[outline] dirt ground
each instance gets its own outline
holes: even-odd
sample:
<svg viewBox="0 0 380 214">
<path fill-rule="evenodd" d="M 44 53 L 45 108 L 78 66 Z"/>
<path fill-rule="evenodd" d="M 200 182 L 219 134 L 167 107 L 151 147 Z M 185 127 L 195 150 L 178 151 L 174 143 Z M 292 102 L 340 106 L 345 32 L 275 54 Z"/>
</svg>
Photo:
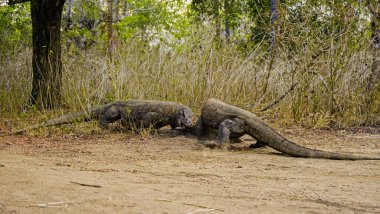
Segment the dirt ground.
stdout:
<svg viewBox="0 0 380 214">
<path fill-rule="evenodd" d="M 380 161 L 347 161 L 295 158 L 282 155 L 269 148 L 250 150 L 246 147 L 253 142 L 247 138 L 243 143 L 226 150 L 206 148 L 193 139 L 182 136 L 172 137 L 165 130 L 153 135 L 138 135 L 110 133 L 105 135 L 71 136 L 60 135 L 43 137 L 33 137 L 28 135 L 0 137 L 0 213 L 281 213 L 380 213 Z M 380 132 L 371 133 L 340 131 L 293 129 L 278 130 L 285 136 L 304 146 L 330 151 L 342 151 L 373 155 L 380 155 Z"/>
</svg>

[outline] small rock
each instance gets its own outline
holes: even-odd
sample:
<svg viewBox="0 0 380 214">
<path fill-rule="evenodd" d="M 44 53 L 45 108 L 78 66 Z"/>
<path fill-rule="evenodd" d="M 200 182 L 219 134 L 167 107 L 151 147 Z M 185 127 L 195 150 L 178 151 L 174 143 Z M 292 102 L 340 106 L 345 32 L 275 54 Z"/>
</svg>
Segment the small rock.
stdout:
<svg viewBox="0 0 380 214">
<path fill-rule="evenodd" d="M 5 165 L 1 164 L 0 163 L 0 167 L 5 167 Z"/>
</svg>

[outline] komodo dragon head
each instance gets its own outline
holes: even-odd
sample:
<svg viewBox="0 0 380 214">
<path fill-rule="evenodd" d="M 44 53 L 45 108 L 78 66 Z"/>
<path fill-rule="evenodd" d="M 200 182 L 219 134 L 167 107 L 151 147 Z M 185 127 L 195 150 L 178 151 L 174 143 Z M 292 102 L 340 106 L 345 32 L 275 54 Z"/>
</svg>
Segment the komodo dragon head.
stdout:
<svg viewBox="0 0 380 214">
<path fill-rule="evenodd" d="M 182 108 L 180 111 L 179 121 L 182 123 L 180 124 L 186 128 L 191 128 L 193 125 L 193 120 L 192 122 L 193 116 L 193 112 L 188 108 Z"/>
</svg>

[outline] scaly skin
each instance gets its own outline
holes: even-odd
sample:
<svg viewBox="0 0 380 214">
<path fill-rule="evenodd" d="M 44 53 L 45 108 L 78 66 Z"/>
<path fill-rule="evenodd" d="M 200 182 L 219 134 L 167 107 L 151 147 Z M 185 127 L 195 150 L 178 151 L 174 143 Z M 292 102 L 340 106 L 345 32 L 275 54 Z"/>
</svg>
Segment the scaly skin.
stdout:
<svg viewBox="0 0 380 214">
<path fill-rule="evenodd" d="M 372 157 L 349 154 L 330 152 L 306 148 L 296 144 L 290 141 L 281 135 L 254 114 L 250 112 L 228 104 L 216 99 L 209 99 L 205 104 L 202 109 L 201 115 L 197 123 L 196 132 L 200 137 L 204 132 L 205 128 L 218 129 L 218 143 L 221 144 L 228 142 L 230 138 L 242 136 L 244 134 L 248 134 L 257 140 L 260 146 L 265 145 L 283 153 L 294 157 L 313 158 L 335 159 L 338 160 L 380 160 L 380 157 Z"/>
<path fill-rule="evenodd" d="M 172 129 L 181 128 L 189 128 L 193 126 L 193 113 L 190 108 L 182 104 L 174 102 L 168 101 L 141 100 L 140 100 L 130 100 L 126 102 L 126 106 L 123 110 L 119 111 L 121 115 L 122 124 L 129 127 L 129 124 L 137 125 L 138 127 L 145 128 L 152 126 L 157 129 L 165 126 L 170 125 Z"/>
<path fill-rule="evenodd" d="M 94 119 L 99 120 L 101 128 L 105 128 L 110 123 L 120 120 L 124 126 L 128 126 L 140 128 L 146 128 L 152 126 L 157 129 L 167 125 L 171 125 L 172 129 L 179 128 L 187 128 L 192 127 L 192 120 L 193 114 L 190 108 L 179 103 L 167 101 L 136 100 L 135 100 L 130 100 L 126 102 L 120 101 L 111 103 L 97 107 L 89 108 L 83 111 L 67 114 L 56 118 L 50 119 L 43 123 L 30 126 L 13 132 L 13 134 L 16 134 L 41 127 L 45 127 L 49 126 L 58 125 L 76 122 L 93 120 Z"/>
</svg>

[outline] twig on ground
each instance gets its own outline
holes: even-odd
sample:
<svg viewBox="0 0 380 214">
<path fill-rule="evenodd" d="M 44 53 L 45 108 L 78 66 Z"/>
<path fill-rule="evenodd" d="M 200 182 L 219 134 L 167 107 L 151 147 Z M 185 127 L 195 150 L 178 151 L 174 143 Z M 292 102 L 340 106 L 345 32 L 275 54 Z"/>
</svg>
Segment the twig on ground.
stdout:
<svg viewBox="0 0 380 214">
<path fill-rule="evenodd" d="M 75 184 L 88 187 L 100 188 L 103 186 L 98 185 L 88 184 L 82 183 L 71 181 L 69 182 Z"/>
<path fill-rule="evenodd" d="M 191 214 L 199 212 L 206 212 L 216 210 L 214 209 L 197 209 L 199 210 L 195 210 L 190 212 L 184 213 L 187 214 Z"/>
<path fill-rule="evenodd" d="M 224 212 L 224 210 L 222 209 L 211 208 L 206 206 L 199 205 L 185 202 L 174 201 L 166 199 L 155 199 L 156 201 L 169 202 L 180 204 L 192 206 L 201 208 L 208 209 L 210 212 L 211 210 L 209 209 L 216 210 L 222 212 Z M 198 210 L 197 212 L 199 212 Z"/>
<path fill-rule="evenodd" d="M 42 208 L 57 207 L 68 207 L 68 204 L 72 202 L 49 202 L 47 203 L 43 203 L 34 205 L 30 205 L 27 207 L 38 207 Z"/>
</svg>

